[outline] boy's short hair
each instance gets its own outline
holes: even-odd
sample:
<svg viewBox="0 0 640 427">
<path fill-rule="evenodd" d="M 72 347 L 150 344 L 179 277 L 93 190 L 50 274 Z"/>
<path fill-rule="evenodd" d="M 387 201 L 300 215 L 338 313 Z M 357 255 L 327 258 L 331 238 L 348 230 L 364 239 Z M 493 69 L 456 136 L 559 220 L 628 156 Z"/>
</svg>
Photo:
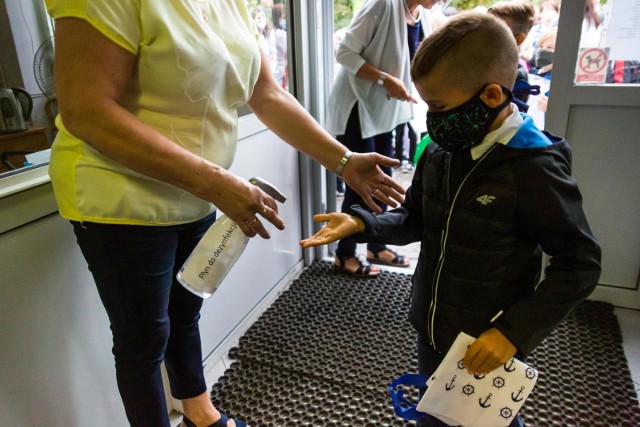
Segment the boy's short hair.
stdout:
<svg viewBox="0 0 640 427">
<path fill-rule="evenodd" d="M 514 36 L 521 34 L 528 34 L 534 23 L 534 19 L 535 11 L 530 0 L 502 0 L 488 8 L 488 13 L 490 13 L 506 22 L 511 29 Z"/>
<path fill-rule="evenodd" d="M 416 82 L 436 70 L 446 77 L 454 86 L 465 89 L 477 90 L 486 83 L 497 83 L 509 89 L 514 86 L 517 70 L 518 52 L 515 39 L 510 30 L 504 22 L 492 15 L 478 12 L 462 12 L 449 19 L 443 26 L 436 30 L 420 44 L 413 61 L 411 72 L 412 79 Z"/>
</svg>

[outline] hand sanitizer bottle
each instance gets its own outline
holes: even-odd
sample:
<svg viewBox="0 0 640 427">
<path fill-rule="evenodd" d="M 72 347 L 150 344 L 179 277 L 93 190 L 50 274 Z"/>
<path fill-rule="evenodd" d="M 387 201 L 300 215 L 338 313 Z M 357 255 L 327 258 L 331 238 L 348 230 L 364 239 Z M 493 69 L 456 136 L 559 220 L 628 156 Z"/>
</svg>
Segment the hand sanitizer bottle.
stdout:
<svg viewBox="0 0 640 427">
<path fill-rule="evenodd" d="M 239 226 L 226 215 L 222 215 L 205 233 L 177 274 L 177 280 L 188 290 L 194 294 L 203 298 L 208 298 L 215 292 L 245 249 L 249 239 L 242 231 Z M 249 179 L 250 183 L 257 186 L 276 200 L 283 204 L 287 198 L 276 188 L 271 184 L 258 177 Z"/>
</svg>

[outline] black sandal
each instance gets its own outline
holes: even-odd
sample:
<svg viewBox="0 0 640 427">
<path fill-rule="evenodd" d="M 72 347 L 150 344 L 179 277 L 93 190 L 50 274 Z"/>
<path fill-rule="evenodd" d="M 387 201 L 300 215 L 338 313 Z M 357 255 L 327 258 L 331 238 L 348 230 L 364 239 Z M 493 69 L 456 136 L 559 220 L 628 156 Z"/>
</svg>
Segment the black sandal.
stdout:
<svg viewBox="0 0 640 427">
<path fill-rule="evenodd" d="M 227 422 L 228 424 L 229 419 L 224 413 L 220 412 L 221 418 L 217 421 L 208 427 L 227 427 Z M 183 416 L 183 423 L 188 427 L 196 427 L 196 424 L 194 423 L 185 416 Z M 246 427 L 246 422 L 234 418 L 232 419 L 235 423 L 236 427 Z"/>
<path fill-rule="evenodd" d="M 362 255 L 354 255 L 343 257 L 336 255 L 336 259 L 338 260 L 338 263 L 334 263 L 334 268 L 340 271 L 345 272 L 355 277 L 362 278 L 370 278 L 378 276 L 380 273 L 380 271 L 372 271 L 372 267 L 370 263 L 366 261 L 365 257 Z M 359 264 L 358 268 L 354 271 L 346 267 L 346 260 L 351 259 L 349 258 L 354 258 L 358 260 Z"/>
<path fill-rule="evenodd" d="M 377 264 L 397 267 L 404 268 L 408 267 L 411 265 L 410 261 L 404 255 L 400 255 L 394 251 L 388 248 L 383 249 L 383 250 L 376 252 L 369 250 L 367 252 L 367 260 L 373 264 Z M 392 260 L 388 260 L 380 258 L 380 253 L 386 250 L 390 252 L 395 256 Z M 373 256 L 369 256 L 370 252 Z"/>
</svg>

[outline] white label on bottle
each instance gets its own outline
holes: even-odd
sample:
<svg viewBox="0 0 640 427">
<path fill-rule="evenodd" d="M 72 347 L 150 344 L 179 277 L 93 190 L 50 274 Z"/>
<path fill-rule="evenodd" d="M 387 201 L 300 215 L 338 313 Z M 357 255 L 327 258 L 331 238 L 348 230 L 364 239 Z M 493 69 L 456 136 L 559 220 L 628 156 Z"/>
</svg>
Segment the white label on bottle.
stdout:
<svg viewBox="0 0 640 427">
<path fill-rule="evenodd" d="M 177 277 L 181 284 L 195 294 L 205 298 L 209 297 L 216 290 L 228 273 L 244 249 L 248 240 L 237 224 L 225 216 L 214 223 L 204 235 L 180 271 Z"/>
</svg>

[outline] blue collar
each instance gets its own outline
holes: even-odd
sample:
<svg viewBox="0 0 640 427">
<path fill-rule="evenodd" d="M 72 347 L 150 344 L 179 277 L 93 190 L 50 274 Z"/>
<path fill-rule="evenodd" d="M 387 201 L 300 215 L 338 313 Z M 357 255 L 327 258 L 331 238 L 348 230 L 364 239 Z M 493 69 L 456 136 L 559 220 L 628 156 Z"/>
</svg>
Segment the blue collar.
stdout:
<svg viewBox="0 0 640 427">
<path fill-rule="evenodd" d="M 553 143 L 535 124 L 530 116 L 520 113 L 524 121 L 521 127 L 506 145 L 512 148 L 538 148 L 548 146 Z"/>
</svg>

